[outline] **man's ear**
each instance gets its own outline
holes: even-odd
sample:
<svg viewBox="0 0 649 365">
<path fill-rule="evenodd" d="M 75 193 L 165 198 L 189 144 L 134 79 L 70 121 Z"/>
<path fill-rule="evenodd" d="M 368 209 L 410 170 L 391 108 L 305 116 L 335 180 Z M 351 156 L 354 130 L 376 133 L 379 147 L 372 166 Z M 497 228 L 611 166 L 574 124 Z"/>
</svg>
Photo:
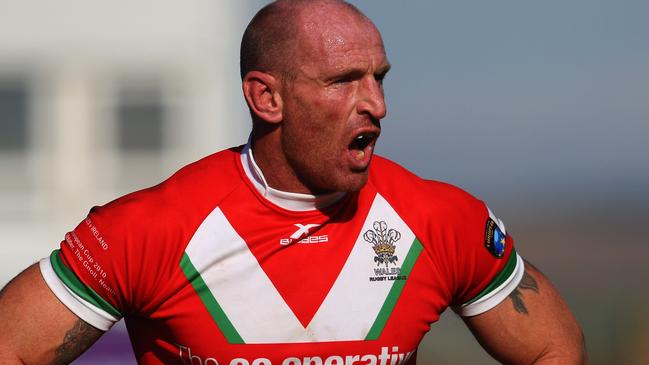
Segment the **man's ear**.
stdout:
<svg viewBox="0 0 649 365">
<path fill-rule="evenodd" d="M 257 71 L 250 71 L 245 76 L 242 82 L 243 93 L 249 107 L 255 115 L 264 121 L 271 123 L 280 123 L 283 119 L 283 104 L 281 96 L 279 92 L 280 80 L 274 76 L 268 73 Z"/>
</svg>

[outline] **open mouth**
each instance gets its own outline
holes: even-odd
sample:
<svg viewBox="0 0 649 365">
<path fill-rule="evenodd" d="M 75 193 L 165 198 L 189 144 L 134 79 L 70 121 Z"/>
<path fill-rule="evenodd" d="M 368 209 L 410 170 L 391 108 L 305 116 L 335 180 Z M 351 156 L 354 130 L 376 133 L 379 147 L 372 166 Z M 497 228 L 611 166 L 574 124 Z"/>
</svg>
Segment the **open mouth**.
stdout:
<svg viewBox="0 0 649 365">
<path fill-rule="evenodd" d="M 375 140 L 375 136 L 370 133 L 366 133 L 368 134 L 361 134 L 354 138 L 350 144 L 350 149 L 359 150 L 363 150 L 371 143 Z"/>
<path fill-rule="evenodd" d="M 364 165 L 368 163 L 372 153 L 378 134 L 371 132 L 363 133 L 358 135 L 353 139 L 349 145 L 349 149 L 351 153 L 353 159 L 358 163 Z"/>
</svg>

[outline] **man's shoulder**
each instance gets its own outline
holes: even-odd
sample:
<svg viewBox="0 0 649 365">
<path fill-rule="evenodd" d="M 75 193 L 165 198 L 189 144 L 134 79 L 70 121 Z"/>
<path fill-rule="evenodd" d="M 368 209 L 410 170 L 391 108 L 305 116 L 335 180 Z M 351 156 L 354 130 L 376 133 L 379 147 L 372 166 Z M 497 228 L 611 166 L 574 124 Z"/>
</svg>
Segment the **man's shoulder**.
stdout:
<svg viewBox="0 0 649 365">
<path fill-rule="evenodd" d="M 450 204 L 450 206 L 467 205 L 474 205 L 480 201 L 463 189 L 455 185 L 441 181 L 426 179 L 422 178 L 398 164 L 384 157 L 378 156 L 374 156 L 370 173 L 370 181 L 382 195 L 392 195 L 415 201 L 425 199 L 428 204 L 434 202 L 444 205 Z"/>
<path fill-rule="evenodd" d="M 168 188 L 176 186 L 193 189 L 197 188 L 201 191 L 205 191 L 207 186 L 212 190 L 217 189 L 227 189 L 227 187 L 241 182 L 242 171 L 240 161 L 241 152 L 243 145 L 222 150 L 202 158 L 181 168 L 159 186 Z"/>
<path fill-rule="evenodd" d="M 217 152 L 185 166 L 180 169 L 167 179 L 159 184 L 121 196 L 99 208 L 103 210 L 110 211 L 113 216 L 129 217 L 146 220 L 164 217 L 181 216 L 193 216 L 197 212 L 212 209 L 233 190 L 242 183 L 240 163 L 238 163 L 241 147 L 235 147 Z"/>
</svg>

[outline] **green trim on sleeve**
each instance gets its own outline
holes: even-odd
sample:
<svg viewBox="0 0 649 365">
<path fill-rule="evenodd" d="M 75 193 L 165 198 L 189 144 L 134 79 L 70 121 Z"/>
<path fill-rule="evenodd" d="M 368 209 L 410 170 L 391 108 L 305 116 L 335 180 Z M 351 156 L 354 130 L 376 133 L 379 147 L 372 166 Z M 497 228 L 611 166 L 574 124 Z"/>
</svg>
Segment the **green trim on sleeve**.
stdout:
<svg viewBox="0 0 649 365">
<path fill-rule="evenodd" d="M 90 287 L 81 282 L 78 278 L 62 261 L 59 255 L 60 251 L 58 249 L 53 251 L 49 258 L 54 271 L 63 284 L 75 294 L 96 307 L 101 309 L 113 316 L 118 318 L 122 318 L 122 314 Z"/>
<path fill-rule="evenodd" d="M 462 305 L 464 306 L 469 305 L 477 301 L 486 295 L 490 293 L 495 289 L 501 285 L 510 278 L 516 267 L 517 263 L 517 253 L 513 249 L 507 262 L 503 268 L 497 276 L 491 281 L 489 285 L 473 298 Z"/>
</svg>

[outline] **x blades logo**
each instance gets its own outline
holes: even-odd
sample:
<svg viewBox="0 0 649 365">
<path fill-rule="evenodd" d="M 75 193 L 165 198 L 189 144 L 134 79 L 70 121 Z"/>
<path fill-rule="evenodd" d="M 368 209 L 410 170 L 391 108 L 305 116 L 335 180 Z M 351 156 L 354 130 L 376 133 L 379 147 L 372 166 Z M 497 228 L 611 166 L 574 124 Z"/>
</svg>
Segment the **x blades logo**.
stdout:
<svg viewBox="0 0 649 365">
<path fill-rule="evenodd" d="M 328 235 L 318 235 L 310 236 L 309 233 L 312 228 L 319 227 L 321 224 L 294 224 L 298 229 L 288 238 L 284 238 L 280 239 L 279 243 L 284 246 L 289 245 L 296 242 L 299 243 L 315 243 L 328 242 Z"/>
</svg>

